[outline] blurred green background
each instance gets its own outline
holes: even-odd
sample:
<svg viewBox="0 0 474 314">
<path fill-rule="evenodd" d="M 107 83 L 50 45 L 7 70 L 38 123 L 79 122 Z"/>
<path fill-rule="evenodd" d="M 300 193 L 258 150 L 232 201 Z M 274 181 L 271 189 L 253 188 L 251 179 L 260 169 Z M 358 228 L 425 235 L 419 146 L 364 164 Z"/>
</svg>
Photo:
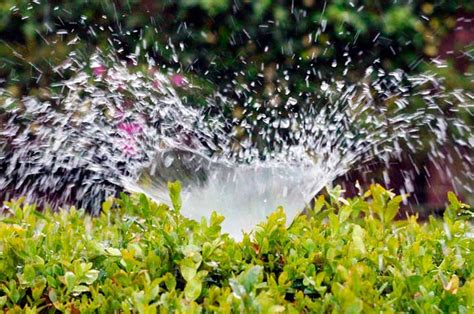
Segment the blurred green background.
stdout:
<svg viewBox="0 0 474 314">
<path fill-rule="evenodd" d="M 72 51 L 86 56 L 100 48 L 105 52 L 112 47 L 120 50 L 123 57 L 130 53 L 148 54 L 161 64 L 166 64 L 210 81 L 219 86 L 225 77 L 245 82 L 258 81 L 264 92 L 261 96 L 272 92 L 276 84 L 275 80 L 281 77 L 285 70 L 291 71 L 289 86 L 292 92 L 314 88 L 305 84 L 305 77 L 316 61 L 320 76 L 334 78 L 343 75 L 344 66 L 330 67 L 335 59 L 340 64 L 346 61 L 344 54 L 349 54 L 353 59 L 346 78 L 356 80 L 361 71 L 378 59 L 384 69 L 400 68 L 411 71 L 421 71 L 428 66 L 424 61 L 431 57 L 448 56 L 453 66 L 443 71 L 453 85 L 460 86 L 470 84 L 463 73 L 472 70 L 472 61 L 458 60 L 460 55 L 472 52 L 472 19 L 474 11 L 474 1 L 348 1 L 344 0 L 322 1 L 310 0 L 298 1 L 184 0 L 175 1 L 133 0 L 116 1 L 88 0 L 46 1 L 42 0 L 3 0 L 0 4 L 0 76 L 3 80 L 2 85 L 9 87 L 14 94 L 30 94 L 58 79 L 53 70 Z M 173 49 L 166 47 L 170 42 L 174 44 L 178 62 L 173 61 Z M 452 37 L 463 32 L 454 43 Z"/>
</svg>

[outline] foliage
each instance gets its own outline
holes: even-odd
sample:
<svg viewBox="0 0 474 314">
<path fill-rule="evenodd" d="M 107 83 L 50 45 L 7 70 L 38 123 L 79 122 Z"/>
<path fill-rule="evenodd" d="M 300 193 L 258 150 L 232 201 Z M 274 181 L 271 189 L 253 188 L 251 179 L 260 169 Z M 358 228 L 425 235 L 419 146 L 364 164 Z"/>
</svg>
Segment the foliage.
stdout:
<svg viewBox="0 0 474 314">
<path fill-rule="evenodd" d="M 176 207 L 172 209 L 152 202 L 142 195 L 122 195 L 120 199 L 110 199 L 104 202 L 100 216 L 91 217 L 73 208 L 56 213 L 35 211 L 34 206 L 24 205 L 21 200 L 7 203 L 8 212 L 0 219 L 0 308 L 33 313 L 60 310 L 74 313 L 113 312 L 164 313 L 174 311 L 189 313 L 208 312 L 266 313 L 339 312 L 352 313 L 369 312 L 448 312 L 469 313 L 474 309 L 474 243 L 472 239 L 472 229 L 466 217 L 467 205 L 461 203 L 453 193 L 449 194 L 449 206 L 442 220 L 432 218 L 422 224 L 412 217 L 402 221 L 395 220 L 402 198 L 375 184 L 364 194 L 352 199 L 342 199 L 339 189 L 332 191 L 327 198 L 320 196 L 306 215 L 298 218 L 287 228 L 283 209 L 279 208 L 250 235 L 246 235 L 240 244 L 220 232 L 220 224 L 224 218 L 215 214 L 207 221 L 195 222 L 180 215 L 179 184 L 170 184 L 171 196 Z"/>
<path fill-rule="evenodd" d="M 57 0 L 53 1 L 5 0 L 0 4 L 0 75 L 14 93 L 42 93 L 37 87 L 47 87 L 58 78 L 53 67 L 63 61 L 70 52 L 87 56 L 97 49 L 107 50 L 111 44 L 121 51 L 124 58 L 131 53 L 146 52 L 162 64 L 192 72 L 200 76 L 204 75 L 220 88 L 220 82 L 229 82 L 237 74 L 237 80 L 242 83 L 254 82 L 266 93 L 272 93 L 278 86 L 277 78 L 285 77 L 288 70 L 291 77 L 289 87 L 296 94 L 307 89 L 305 79 L 317 63 L 318 76 L 333 78 L 343 75 L 344 66 L 330 67 L 335 58 L 340 65 L 346 62 L 345 54 L 350 53 L 354 70 L 344 76 L 356 80 L 360 77 L 360 70 L 364 71 L 377 58 L 385 69 L 401 68 L 414 70 L 424 56 L 436 57 L 441 40 L 456 27 L 457 14 L 473 12 L 472 1 L 347 1 L 343 0 L 321 1 L 278 1 L 182 0 L 178 1 L 120 0 Z"/>
</svg>

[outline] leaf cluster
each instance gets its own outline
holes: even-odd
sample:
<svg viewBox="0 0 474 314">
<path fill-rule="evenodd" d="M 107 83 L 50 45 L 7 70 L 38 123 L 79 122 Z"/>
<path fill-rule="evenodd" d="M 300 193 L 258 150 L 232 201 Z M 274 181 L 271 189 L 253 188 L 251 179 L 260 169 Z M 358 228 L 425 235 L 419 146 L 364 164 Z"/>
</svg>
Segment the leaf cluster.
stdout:
<svg viewBox="0 0 474 314">
<path fill-rule="evenodd" d="M 182 312 L 189 313 L 272 313 L 343 312 L 347 313 L 398 312 L 445 312 L 472 313 L 474 306 L 474 243 L 466 205 L 461 203 L 454 194 L 449 194 L 449 205 L 443 219 L 432 218 L 421 224 L 414 216 L 403 220 L 395 220 L 402 197 L 394 195 L 379 185 L 373 185 L 366 193 L 351 199 L 342 199 L 340 190 L 334 189 L 328 197 L 320 196 L 305 216 L 300 216 L 287 228 L 284 210 L 279 208 L 251 234 L 246 234 L 240 243 L 222 233 L 220 225 L 224 218 L 216 214 L 199 222 L 187 219 L 180 214 L 180 185 L 174 182 L 170 187 L 174 208 L 152 202 L 143 195 L 122 196 L 118 199 L 109 199 L 103 203 L 101 216 L 91 217 L 76 208 L 55 213 L 37 211 L 33 205 L 23 204 L 21 200 L 6 203 L 8 210 L 0 219 L 0 308 L 11 312 L 130 313 Z"/>
</svg>

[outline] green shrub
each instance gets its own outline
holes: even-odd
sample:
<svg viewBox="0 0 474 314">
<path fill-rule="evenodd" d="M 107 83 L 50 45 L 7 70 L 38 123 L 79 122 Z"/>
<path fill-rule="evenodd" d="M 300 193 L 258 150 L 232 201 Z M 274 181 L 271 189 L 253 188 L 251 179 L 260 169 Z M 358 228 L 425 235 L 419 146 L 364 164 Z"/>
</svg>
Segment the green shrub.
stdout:
<svg viewBox="0 0 474 314">
<path fill-rule="evenodd" d="M 18 312 L 59 311 L 78 313 L 98 312 L 109 313 L 114 311 L 148 313 L 161 312 L 288 313 L 315 312 L 355 313 L 364 312 L 445 312 L 472 313 L 474 306 L 474 244 L 465 206 L 452 193 L 448 196 L 450 203 L 442 219 L 430 218 L 428 222 L 419 223 L 414 216 L 403 220 L 395 220 L 402 197 L 396 196 L 375 184 L 362 196 L 345 200 L 336 189 L 328 197 L 319 196 L 313 208 L 286 228 L 284 210 L 278 209 L 250 235 L 246 235 L 240 244 L 219 231 L 223 217 L 214 214 L 208 221 L 195 222 L 180 216 L 179 186 L 172 185 L 173 208 L 155 204 L 142 195 L 136 195 L 107 200 L 99 217 L 91 217 L 73 208 L 57 213 L 39 212 L 32 206 L 22 204 L 21 200 L 7 203 L 10 213 L 0 218 L 0 307 Z"/>
</svg>

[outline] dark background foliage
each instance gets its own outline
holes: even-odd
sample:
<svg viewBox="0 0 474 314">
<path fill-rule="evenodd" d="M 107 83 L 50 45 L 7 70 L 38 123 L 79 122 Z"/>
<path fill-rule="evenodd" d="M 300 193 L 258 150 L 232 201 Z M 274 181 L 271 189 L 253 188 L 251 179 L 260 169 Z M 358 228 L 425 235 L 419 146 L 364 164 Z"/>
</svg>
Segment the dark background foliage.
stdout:
<svg viewBox="0 0 474 314">
<path fill-rule="evenodd" d="M 140 55 L 147 53 L 158 61 L 204 76 L 217 86 L 222 77 L 238 78 L 245 81 L 260 80 L 265 90 L 270 91 L 277 71 L 283 72 L 298 65 L 298 71 L 293 71 L 290 84 L 299 89 L 309 88 L 303 84 L 307 69 L 316 63 L 322 76 L 336 77 L 342 75 L 343 66 L 331 67 L 333 61 L 345 62 L 344 53 L 348 54 L 354 59 L 348 77 L 357 80 L 357 74 L 378 59 L 384 69 L 400 68 L 412 71 L 421 70 L 425 59 L 430 57 L 452 55 L 452 60 L 468 50 L 472 35 L 472 17 L 474 6 L 471 1 L 313 1 L 251 1 L 209 0 L 156 1 L 146 0 L 109 1 L 97 0 L 53 1 L 5 0 L 0 5 L 0 57 L 2 61 L 0 76 L 7 80 L 3 84 L 15 86 L 24 94 L 36 87 L 48 86 L 55 76 L 52 68 L 60 62 L 73 50 L 87 55 L 99 48 L 107 51 L 112 46 L 120 50 L 123 57 L 140 49 Z M 466 60 L 455 60 L 460 72 L 468 71 Z M 169 42 L 174 44 L 179 63 L 173 61 Z M 460 38 L 453 38 L 452 33 L 462 33 Z M 456 82 L 463 79 L 455 77 Z M 257 76 L 263 72 L 264 77 Z"/>
</svg>

